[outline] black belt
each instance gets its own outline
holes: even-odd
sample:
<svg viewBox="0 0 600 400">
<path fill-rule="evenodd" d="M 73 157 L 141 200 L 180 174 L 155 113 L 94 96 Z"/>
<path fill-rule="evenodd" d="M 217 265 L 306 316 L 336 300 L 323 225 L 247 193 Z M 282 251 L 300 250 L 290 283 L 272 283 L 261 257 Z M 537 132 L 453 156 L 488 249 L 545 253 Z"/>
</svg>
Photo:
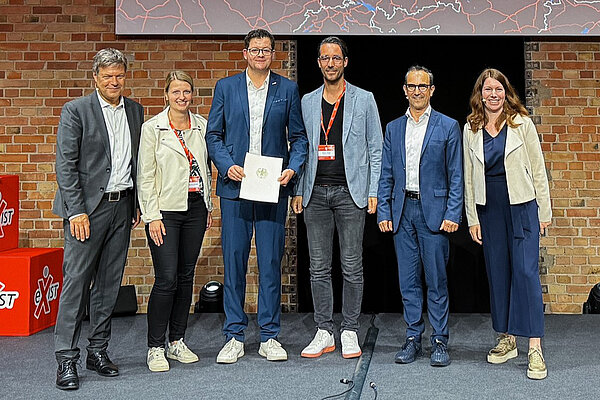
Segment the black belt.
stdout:
<svg viewBox="0 0 600 400">
<path fill-rule="evenodd" d="M 419 192 L 405 190 L 405 196 L 410 199 L 420 200 L 420 196 Z"/>
<path fill-rule="evenodd" d="M 101 198 L 110 202 L 118 202 L 120 199 L 128 196 L 131 189 L 126 189 L 126 190 L 111 192 L 106 192 Z"/>
</svg>

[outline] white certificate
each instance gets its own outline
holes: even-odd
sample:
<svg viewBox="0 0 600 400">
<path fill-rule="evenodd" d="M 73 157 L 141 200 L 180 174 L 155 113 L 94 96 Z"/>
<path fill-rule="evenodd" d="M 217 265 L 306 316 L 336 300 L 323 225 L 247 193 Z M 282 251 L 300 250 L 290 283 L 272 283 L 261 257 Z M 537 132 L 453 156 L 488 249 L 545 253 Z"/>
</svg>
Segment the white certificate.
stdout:
<svg viewBox="0 0 600 400">
<path fill-rule="evenodd" d="M 277 203 L 279 198 L 280 184 L 277 179 L 281 176 L 283 159 L 282 158 L 262 156 L 250 153 L 246 153 L 245 161 L 243 166 L 245 177 L 242 179 L 239 197 L 248 200 L 264 202 Z"/>
</svg>

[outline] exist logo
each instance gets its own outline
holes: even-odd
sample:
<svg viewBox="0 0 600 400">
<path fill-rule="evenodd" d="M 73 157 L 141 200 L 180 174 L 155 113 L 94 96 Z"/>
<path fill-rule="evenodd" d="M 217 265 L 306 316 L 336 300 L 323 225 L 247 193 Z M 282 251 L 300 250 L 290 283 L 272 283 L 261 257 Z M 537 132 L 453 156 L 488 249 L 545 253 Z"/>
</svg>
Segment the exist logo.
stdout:
<svg viewBox="0 0 600 400">
<path fill-rule="evenodd" d="M 14 214 L 14 208 L 7 208 L 7 201 L 2 198 L 2 194 L 0 191 L 0 238 L 4 238 L 4 232 L 3 227 L 12 225 L 12 218 Z"/>
<path fill-rule="evenodd" d="M 15 301 L 19 296 L 19 292 L 15 291 L 4 291 L 5 286 L 6 287 L 4 283 L 0 282 L 0 310 L 3 309 L 12 309 L 15 303 Z"/>
<path fill-rule="evenodd" d="M 53 283 L 53 276 L 49 272 L 49 267 L 45 266 L 43 270 L 43 278 L 38 279 L 38 289 L 34 292 L 33 299 L 36 306 L 34 313 L 34 317 L 38 320 L 43 310 L 44 314 L 49 314 L 51 310 L 50 306 L 50 302 L 57 299 L 58 295 L 59 282 Z"/>
</svg>

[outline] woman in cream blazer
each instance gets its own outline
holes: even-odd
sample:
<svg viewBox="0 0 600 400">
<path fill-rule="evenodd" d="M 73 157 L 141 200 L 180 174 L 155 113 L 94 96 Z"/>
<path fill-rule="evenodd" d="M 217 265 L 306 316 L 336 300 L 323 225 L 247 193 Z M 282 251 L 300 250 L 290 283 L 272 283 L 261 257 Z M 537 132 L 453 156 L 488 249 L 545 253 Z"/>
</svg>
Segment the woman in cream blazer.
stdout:
<svg viewBox="0 0 600 400">
<path fill-rule="evenodd" d="M 516 336 L 529 337 L 528 367 L 527 376 L 532 379 L 542 379 L 546 377 L 547 371 L 541 348 L 541 338 L 544 333 L 543 305 L 538 263 L 539 255 L 539 236 L 549 226 L 551 219 L 551 209 L 548 184 L 542 152 L 536 129 L 527 112 L 507 78 L 498 70 L 486 69 L 478 77 L 470 99 L 471 111 L 463 132 L 465 203 L 470 235 L 475 242 L 482 244 L 488 277 L 493 328 L 499 334 L 498 343 L 487 355 L 487 361 L 497 365 L 517 356 Z"/>
<path fill-rule="evenodd" d="M 139 152 L 137 183 L 139 202 L 154 266 L 155 280 L 148 304 L 148 347 L 147 364 L 151 371 L 166 371 L 170 368 L 166 357 L 185 363 L 198 362 L 198 357 L 183 343 L 191 301 L 195 266 L 199 255 L 205 231 L 211 227 L 211 185 L 208 156 L 205 141 L 206 119 L 189 111 L 193 93 L 193 80 L 186 72 L 174 71 L 167 75 L 165 90 L 166 109 L 143 124 Z M 165 344 L 167 327 L 169 331 L 169 343 L 165 358 Z"/>
</svg>

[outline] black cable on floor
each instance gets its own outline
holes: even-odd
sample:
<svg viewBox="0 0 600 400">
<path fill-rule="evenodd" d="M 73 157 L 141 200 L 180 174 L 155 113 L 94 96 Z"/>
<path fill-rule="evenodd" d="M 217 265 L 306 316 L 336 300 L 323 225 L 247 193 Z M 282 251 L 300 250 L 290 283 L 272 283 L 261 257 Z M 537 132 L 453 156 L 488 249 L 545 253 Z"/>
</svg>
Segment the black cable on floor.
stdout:
<svg viewBox="0 0 600 400">
<path fill-rule="evenodd" d="M 345 398 L 347 400 L 359 400 L 362 392 L 363 387 L 372 357 L 379 330 L 375 325 L 374 322 L 376 315 L 372 314 L 370 323 L 371 325 L 367 332 L 362 348 L 362 354 L 356 366 L 352 379 L 354 383 L 352 390 L 348 392 Z M 375 389 L 375 394 L 377 397 L 377 393 Z"/>
<path fill-rule="evenodd" d="M 354 383 L 352 380 L 342 379 L 341 378 L 340 383 L 349 384 L 349 388 L 337 394 L 332 395 L 322 398 L 321 400 L 333 399 L 344 395 L 350 391 L 354 388 Z"/>
</svg>

